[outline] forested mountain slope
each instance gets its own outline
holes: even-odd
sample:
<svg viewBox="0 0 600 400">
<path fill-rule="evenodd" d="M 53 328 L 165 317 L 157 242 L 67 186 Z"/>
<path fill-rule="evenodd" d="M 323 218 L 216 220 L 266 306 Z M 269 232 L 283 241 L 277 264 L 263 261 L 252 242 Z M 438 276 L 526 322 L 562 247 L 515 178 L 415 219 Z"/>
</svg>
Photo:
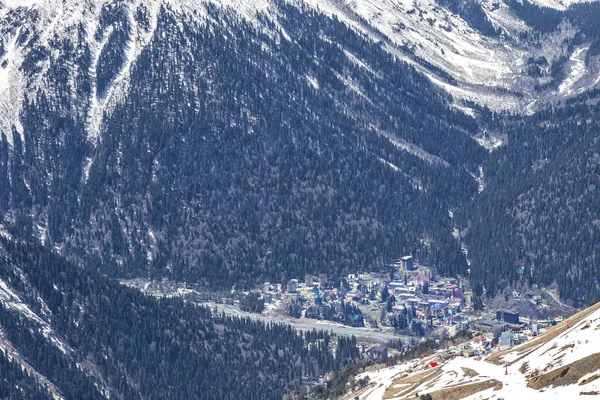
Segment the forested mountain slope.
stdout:
<svg viewBox="0 0 600 400">
<path fill-rule="evenodd" d="M 0 0 L 0 214 L 4 225 L 0 233 L 0 398 L 158 398 L 273 399 L 358 357 L 354 341 L 231 318 L 172 299 L 152 300 L 109 279 L 128 277 L 161 278 L 205 284 L 209 290 L 254 285 L 265 280 L 279 282 L 308 273 L 339 273 L 385 268 L 389 262 L 409 253 L 448 275 L 470 276 L 477 307 L 489 296 L 515 285 L 557 284 L 561 298 L 579 307 L 600 294 L 598 257 L 599 113 L 600 2 L 540 7 L 541 2 L 416 1 L 262 1 L 130 0 L 100 1 Z"/>
<path fill-rule="evenodd" d="M 448 233 L 452 227 L 446 211 L 477 192 L 472 174 L 487 152 L 472 139 L 478 129 L 474 120 L 449 106 L 449 98 L 432 87 L 428 79 L 397 60 L 369 38 L 311 10 L 280 3 L 277 22 L 265 17 L 250 22 L 231 11 L 208 5 L 201 21 L 163 5 L 158 12 L 147 44 L 129 70 L 124 98 L 104 117 L 97 137 L 91 136 L 86 106 L 112 85 L 127 58 L 105 55 L 127 51 L 127 35 L 135 34 L 118 5 L 102 9 L 101 19 L 112 32 L 97 60 L 95 77 L 87 74 L 93 60 L 83 29 L 73 38 L 55 44 L 61 59 L 48 63 L 53 85 L 40 89 L 21 111 L 22 136 L 15 132 L 4 140 L 0 154 L 0 183 L 4 196 L 0 207 L 26 234 L 39 237 L 48 246 L 115 276 L 163 276 L 223 285 L 250 284 L 265 279 L 280 280 L 307 272 L 338 272 L 344 269 L 374 268 L 410 251 L 427 254 L 449 273 L 466 270 L 459 247 Z M 144 11 L 136 13 L 136 29 L 146 26 Z M 434 243 L 429 249 L 418 242 Z"/>
<path fill-rule="evenodd" d="M 337 339 L 326 333 L 297 333 L 288 326 L 268 325 L 246 319 L 232 319 L 175 299 L 156 300 L 83 268 L 71 264 L 40 246 L 27 243 L 0 227 L 0 373 L 0 397 L 5 398 L 37 399 L 42 398 L 90 399 L 102 398 L 143 399 L 185 398 L 238 399 L 242 392 L 247 399 L 280 399 L 286 391 L 297 387 L 307 379 L 314 379 L 358 356 L 356 342 L 350 339 Z"/>
<path fill-rule="evenodd" d="M 473 266 L 471 273 L 474 282 L 483 283 L 477 291 L 487 290 L 490 294 L 506 287 L 511 281 L 526 284 L 539 283 L 545 285 L 558 284 L 559 294 L 581 306 L 591 299 L 600 298 L 599 268 L 600 244 L 600 204 L 597 199 L 600 182 L 600 107 L 583 103 L 587 96 L 583 96 L 566 107 L 537 114 L 529 118 L 508 117 L 489 129 L 504 130 L 508 136 L 508 145 L 494 152 L 484 164 L 486 190 L 472 202 L 466 204 L 456 215 L 460 225 L 466 228 L 465 239 L 469 246 L 469 257 Z"/>
<path fill-rule="evenodd" d="M 352 271 L 379 268 L 409 252 L 449 275 L 470 275 L 477 290 L 491 293 L 511 282 L 559 283 L 561 295 L 579 304 L 597 293 L 597 283 L 586 275 L 596 273 L 594 238 L 593 167 L 596 127 L 592 106 L 597 97 L 599 52 L 599 2 L 545 8 L 529 2 L 387 1 L 324 2 L 321 6 L 311 1 L 257 1 L 127 0 L 94 2 L 33 0 L 24 3 L 6 0 L 0 3 L 0 211 L 21 233 L 74 262 L 113 277 L 160 277 L 203 283 L 212 287 L 251 286 L 263 280 L 280 281 L 307 273 Z M 458 227 L 469 249 L 470 267 L 452 233 Z M 520 112 L 517 117 L 491 113 L 480 105 Z M 575 164 L 583 173 L 578 185 L 571 184 Z M 547 104 L 557 110 L 524 117 Z M 585 226 L 583 230 L 562 241 L 561 236 Z M 566 98 L 578 105 L 562 110 Z M 556 145 L 563 141 L 568 145 L 563 154 Z M 577 217 L 568 219 L 564 207 Z"/>
</svg>

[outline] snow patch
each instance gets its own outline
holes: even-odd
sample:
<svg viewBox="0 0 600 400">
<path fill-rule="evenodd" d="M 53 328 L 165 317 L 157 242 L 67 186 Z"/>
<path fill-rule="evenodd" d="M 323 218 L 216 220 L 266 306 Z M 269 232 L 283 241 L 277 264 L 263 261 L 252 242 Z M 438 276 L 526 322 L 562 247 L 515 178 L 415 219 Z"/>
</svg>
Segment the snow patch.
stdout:
<svg viewBox="0 0 600 400">
<path fill-rule="evenodd" d="M 396 172 L 400 171 L 400 169 L 394 164 L 380 157 L 378 157 L 379 161 L 383 163 L 383 164 L 388 166 L 393 170 Z"/>
<path fill-rule="evenodd" d="M 306 75 L 306 78 L 308 82 L 313 88 L 317 90 L 320 89 L 320 86 L 316 78 L 312 76 Z"/>
<path fill-rule="evenodd" d="M 586 75 L 586 56 L 590 45 L 585 45 L 574 50 L 569 60 L 570 70 L 567 77 L 560 85 L 558 91 L 559 94 L 568 96 L 578 94 L 586 90 L 585 86 L 576 90 L 575 85 Z"/>
<path fill-rule="evenodd" d="M 148 228 L 147 232 L 149 240 L 148 249 L 146 250 L 147 256 L 147 260 L 150 264 L 153 261 L 154 257 L 154 252 L 157 248 L 157 242 L 155 234 L 151 228 Z"/>
<path fill-rule="evenodd" d="M 0 237 L 4 238 L 4 239 L 12 241 L 13 239 L 12 235 L 7 231 L 6 231 L 4 227 L 0 225 Z"/>
<path fill-rule="evenodd" d="M 438 163 L 446 167 L 451 166 L 448 162 L 439 157 L 432 154 L 426 151 L 420 147 L 393 136 L 389 134 L 384 134 L 388 139 L 395 147 L 399 149 L 407 152 L 416 156 L 429 163 L 433 164 Z"/>
<path fill-rule="evenodd" d="M 474 176 L 475 179 L 478 184 L 478 193 L 482 193 L 484 190 L 486 186 L 485 181 L 485 177 L 484 173 L 483 166 L 479 166 L 478 169 L 478 175 Z"/>
<path fill-rule="evenodd" d="M 5 49 L 6 53 L 0 59 L 0 131 L 4 133 L 10 145 L 14 146 L 13 126 L 21 136 L 23 142 L 23 129 L 19 121 L 19 116 L 24 100 L 25 84 L 25 80 L 19 68 L 22 62 L 22 56 L 16 48 L 16 42 L 18 35 L 19 29 Z"/>
<path fill-rule="evenodd" d="M 490 134 L 486 132 L 483 135 L 475 137 L 476 142 L 481 146 L 490 152 L 494 151 L 500 147 L 505 144 L 506 139 L 502 139 L 499 135 Z"/>
</svg>

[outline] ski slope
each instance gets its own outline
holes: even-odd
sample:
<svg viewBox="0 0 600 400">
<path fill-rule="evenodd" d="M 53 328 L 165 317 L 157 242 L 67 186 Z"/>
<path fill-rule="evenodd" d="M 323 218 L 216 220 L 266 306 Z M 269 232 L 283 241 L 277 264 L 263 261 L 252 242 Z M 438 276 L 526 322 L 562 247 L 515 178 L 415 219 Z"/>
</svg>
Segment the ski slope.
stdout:
<svg viewBox="0 0 600 400">
<path fill-rule="evenodd" d="M 530 341 L 509 350 L 492 352 L 482 358 L 457 356 L 444 364 L 436 355 L 357 376 L 357 380 L 368 376 L 371 386 L 356 393 L 348 394 L 347 399 L 357 395 L 360 400 L 403 399 L 416 398 L 428 392 L 435 399 L 453 398 L 478 399 L 527 399 L 534 400 L 592 398 L 600 394 L 600 348 L 597 343 L 600 329 L 600 303 L 575 315 Z M 439 367 L 431 368 L 428 364 L 435 360 L 440 363 Z M 456 397 L 461 392 L 465 397 Z"/>
</svg>

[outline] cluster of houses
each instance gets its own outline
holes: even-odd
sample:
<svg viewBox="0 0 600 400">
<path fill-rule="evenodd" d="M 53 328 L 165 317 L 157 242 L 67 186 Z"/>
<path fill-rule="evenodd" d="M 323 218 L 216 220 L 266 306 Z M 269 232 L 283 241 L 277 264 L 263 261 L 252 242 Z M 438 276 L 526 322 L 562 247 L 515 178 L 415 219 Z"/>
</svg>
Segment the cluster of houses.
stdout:
<svg viewBox="0 0 600 400">
<path fill-rule="evenodd" d="M 433 362 L 437 365 L 437 362 L 445 362 L 457 357 L 475 357 L 482 356 L 490 352 L 509 349 L 530 340 L 539 334 L 541 329 L 539 323 L 523 323 L 519 318 L 519 313 L 514 311 L 500 310 L 496 314 L 496 318 L 492 321 L 494 325 L 492 332 L 484 333 L 480 333 L 472 338 L 469 342 L 454 346 L 447 349 L 438 351 L 437 356 L 438 360 Z M 387 347 L 380 345 L 372 347 L 366 351 L 367 356 L 374 360 L 382 360 L 388 357 L 388 351 Z M 405 348 L 410 349 L 409 344 Z"/>
<path fill-rule="evenodd" d="M 467 329 L 469 319 L 461 314 L 464 304 L 463 294 L 457 279 L 436 280 L 430 268 L 414 263 L 411 256 L 404 256 L 389 273 L 363 273 L 349 274 L 341 279 L 331 281 L 326 274 L 313 275 L 307 274 L 302 282 L 298 279 L 291 279 L 284 285 L 272 285 L 268 282 L 264 283 L 263 296 L 266 303 L 283 298 L 294 300 L 299 298 L 305 310 L 314 305 L 331 304 L 338 302 L 350 303 L 362 309 L 364 314 L 368 315 L 380 325 L 398 327 L 397 319 L 403 315 L 408 316 L 409 322 L 416 319 L 424 328 L 435 329 L 444 326 L 455 326 L 459 329 Z"/>
<path fill-rule="evenodd" d="M 496 348 L 493 337 L 484 335 L 478 335 L 469 342 L 455 346 L 446 350 L 440 351 L 436 355 L 441 362 L 450 360 L 458 356 L 463 357 L 475 357 L 484 355 L 492 351 Z"/>
<path fill-rule="evenodd" d="M 498 350 L 503 351 L 525 342 L 531 339 L 539 334 L 541 329 L 538 323 L 525 323 L 520 320 L 518 312 L 510 310 L 497 310 L 495 319 L 490 321 L 493 326 L 492 332 L 475 336 L 471 341 L 446 351 L 439 352 L 438 357 L 443 361 L 459 356 L 468 357 L 481 356 L 493 351 Z"/>
<path fill-rule="evenodd" d="M 492 330 L 495 343 L 499 346 L 500 350 L 508 349 L 522 343 L 539 334 L 542 327 L 551 324 L 545 321 L 533 322 L 526 323 L 520 320 L 519 312 L 512 310 L 497 310 L 494 319 L 483 319 L 478 323 L 484 328 L 488 328 Z"/>
<path fill-rule="evenodd" d="M 462 294 L 455 279 L 449 279 L 448 281 L 436 283 L 431 281 L 429 277 L 417 275 L 405 280 L 407 282 L 397 281 L 393 281 L 383 285 L 383 290 L 388 290 L 389 294 L 394 296 L 395 300 L 395 304 L 392 308 L 393 313 L 400 314 L 408 307 L 412 307 L 416 309 L 417 315 L 424 317 L 442 318 L 455 316 L 460 313 L 463 303 Z"/>
<path fill-rule="evenodd" d="M 474 321 L 465 311 L 468 296 L 459 280 L 452 278 L 444 279 L 438 278 L 432 269 L 414 262 L 410 255 L 398 260 L 389 273 L 363 273 L 349 274 L 341 279 L 330 280 L 326 274 L 306 274 L 303 281 L 292 278 L 283 285 L 265 282 L 262 292 L 263 298 L 267 303 L 277 300 L 286 300 L 300 305 L 308 318 L 318 306 L 346 305 L 351 304 L 356 311 L 366 316 L 365 321 L 376 318 L 376 325 L 393 327 L 397 330 L 410 329 L 414 323 L 422 327 L 421 332 L 442 336 L 447 335 L 452 336 L 460 330 L 468 329 L 475 322 L 477 328 L 491 333 L 477 335 L 471 342 L 457 347 L 451 350 L 439 353 L 440 360 L 458 356 L 470 357 L 482 355 L 494 349 L 507 349 L 523 342 L 538 334 L 543 322 L 535 323 L 523 323 L 519 317 L 519 313 L 511 310 L 498 310 L 494 316 Z M 379 345 L 371 348 L 366 352 L 371 359 L 382 360 L 388 358 L 388 350 L 386 346 Z M 541 297 L 529 293 L 519 294 L 514 292 L 513 296 L 524 296 L 533 303 L 541 305 Z"/>
<path fill-rule="evenodd" d="M 270 302 L 274 298 L 280 299 L 284 293 L 292 294 L 297 294 L 301 288 L 312 288 L 317 285 L 323 288 L 327 286 L 328 282 L 328 278 L 327 274 L 319 274 L 318 276 L 307 274 L 303 283 L 298 279 L 290 279 L 285 286 L 278 284 L 273 284 L 269 282 L 264 282 L 262 293 L 266 302 Z"/>
<path fill-rule="evenodd" d="M 398 270 L 391 274 L 391 281 L 383 283 L 380 291 L 389 293 L 393 303 L 386 317 L 387 321 L 393 325 L 399 316 L 410 314 L 425 327 L 434 330 L 445 327 L 450 327 L 454 329 L 467 329 L 469 318 L 462 314 L 465 304 L 464 294 L 458 280 L 453 278 L 447 279 L 437 279 L 431 269 L 414 263 L 411 256 L 401 257 Z"/>
</svg>

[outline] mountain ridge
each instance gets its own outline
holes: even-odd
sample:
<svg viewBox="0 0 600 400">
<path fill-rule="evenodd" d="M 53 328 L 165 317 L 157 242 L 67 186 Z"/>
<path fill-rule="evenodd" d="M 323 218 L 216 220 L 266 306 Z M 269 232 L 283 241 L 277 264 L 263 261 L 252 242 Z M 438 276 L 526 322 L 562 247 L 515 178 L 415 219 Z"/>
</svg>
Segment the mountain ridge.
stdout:
<svg viewBox="0 0 600 400">
<path fill-rule="evenodd" d="M 579 29 L 568 23 L 560 28 L 559 33 L 542 40 L 540 51 L 531 44 L 522 43 L 518 36 L 535 31 L 511 7 L 511 2 L 482 3 L 471 2 L 477 5 L 480 14 L 462 14 L 460 2 L 439 3 L 427 0 L 418 3 L 391 1 L 373 3 L 368 0 L 349 2 L 317 2 L 297 0 L 289 3 L 318 10 L 340 19 L 345 23 L 377 40 L 394 56 L 417 67 L 437 85 L 460 101 L 470 100 L 497 110 L 533 111 L 541 98 L 555 98 L 554 102 L 598 85 L 600 78 L 600 71 L 590 71 L 591 76 L 578 76 L 574 70 L 572 85 L 564 85 L 555 91 L 536 93 L 533 87 L 538 78 L 528 77 L 522 73 L 528 66 L 526 57 L 544 56 L 550 62 L 565 55 L 574 68 L 588 48 L 584 45 L 565 51 L 563 43 L 574 38 Z M 34 90 L 44 85 L 19 72 L 25 57 L 23 51 L 34 42 L 38 59 L 48 59 L 51 37 L 76 37 L 79 24 L 87 36 L 92 59 L 89 71 L 93 75 L 101 53 L 113 32 L 100 31 L 99 24 L 104 9 L 115 7 L 122 10 L 130 30 L 126 44 L 126 63 L 109 87 L 116 93 L 98 97 L 93 84 L 88 115 L 89 135 L 93 142 L 98 133 L 104 112 L 110 112 L 126 93 L 128 77 L 131 67 L 152 36 L 157 16 L 163 7 L 169 7 L 183 18 L 193 18 L 199 21 L 206 17 L 206 7 L 212 4 L 231 9 L 251 22 L 256 20 L 258 14 L 266 15 L 277 25 L 278 2 L 264 0 L 251 2 L 225 1 L 216 2 L 172 0 L 105 1 L 101 3 L 61 2 L 57 8 L 52 1 L 39 0 L 27 2 L 4 2 L 0 9 L 7 38 L 3 42 L 3 67 L 1 85 L 3 117 L 2 130 L 11 138 L 13 125 L 20 131 L 19 119 L 20 105 Z M 474 15 L 491 23 L 501 34 L 489 37 L 472 27 Z M 48 62 L 42 62 L 42 70 L 37 74 L 43 76 Z M 11 20 L 23 24 L 20 28 L 10 26 Z M 580 2 L 573 2 L 569 6 L 577 6 Z M 448 76 L 460 83 L 448 81 Z M 20 29 L 31 31 L 30 35 Z M 579 86 L 573 85 L 582 80 Z"/>
</svg>

